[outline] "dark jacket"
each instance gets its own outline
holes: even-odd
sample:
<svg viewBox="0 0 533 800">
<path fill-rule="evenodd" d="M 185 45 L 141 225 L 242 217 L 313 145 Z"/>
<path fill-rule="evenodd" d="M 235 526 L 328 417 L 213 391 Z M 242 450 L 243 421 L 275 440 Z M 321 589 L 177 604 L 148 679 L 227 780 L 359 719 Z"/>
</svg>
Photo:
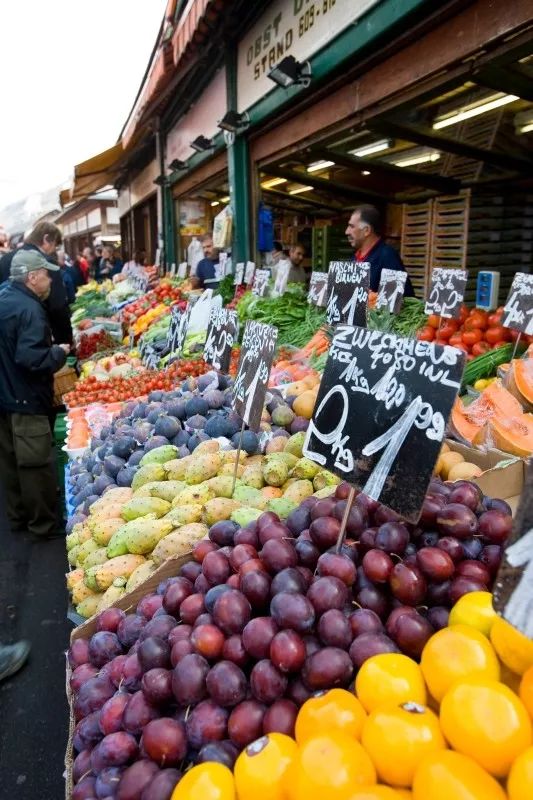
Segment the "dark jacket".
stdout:
<svg viewBox="0 0 533 800">
<path fill-rule="evenodd" d="M 72 265 L 66 268 L 73 284 L 76 289 L 82 286 L 86 283 L 81 267 L 76 261 Z"/>
<path fill-rule="evenodd" d="M 217 288 L 220 281 L 220 279 L 217 275 L 218 258 L 216 261 L 212 259 L 205 257 L 198 262 L 196 269 L 196 276 L 199 280 L 200 286 L 202 288 Z"/>
<path fill-rule="evenodd" d="M 0 340 L 3 344 L 0 348 L 0 411 L 13 413 L 49 415 L 53 407 L 53 375 L 66 363 L 66 354 L 62 348 L 51 343 L 51 333 L 46 311 L 43 304 L 33 292 L 21 283 L 9 283 L 0 289 Z"/>
<path fill-rule="evenodd" d="M 116 275 L 121 273 L 123 265 L 122 259 L 115 258 L 112 262 L 102 258 L 95 269 L 95 278 L 98 282 L 102 282 L 106 279 L 111 278 Z"/>
<path fill-rule="evenodd" d="M 370 263 L 370 287 L 371 291 L 378 292 L 382 269 L 390 269 L 394 270 L 405 271 L 405 268 L 399 255 L 393 247 L 385 243 L 383 239 L 379 239 L 374 246 L 364 257 L 363 261 Z M 414 297 L 414 291 L 409 276 L 406 281 L 404 295 L 406 297 Z"/>
<path fill-rule="evenodd" d="M 68 301 L 66 291 L 61 272 L 51 272 L 52 281 L 50 295 L 44 304 L 47 312 L 52 333 L 55 342 L 60 343 L 72 344 L 73 338 Z M 0 260 L 0 284 L 8 280 L 10 274 L 11 262 L 17 250 L 4 255 Z M 24 244 L 22 250 L 33 250 L 41 252 L 37 247 L 31 244 Z M 42 254 L 50 263 L 56 263 L 55 258 Z"/>
<path fill-rule="evenodd" d="M 65 288 L 69 305 L 74 303 L 76 294 L 76 289 L 69 267 L 63 267 L 61 270 L 61 274 Z"/>
</svg>

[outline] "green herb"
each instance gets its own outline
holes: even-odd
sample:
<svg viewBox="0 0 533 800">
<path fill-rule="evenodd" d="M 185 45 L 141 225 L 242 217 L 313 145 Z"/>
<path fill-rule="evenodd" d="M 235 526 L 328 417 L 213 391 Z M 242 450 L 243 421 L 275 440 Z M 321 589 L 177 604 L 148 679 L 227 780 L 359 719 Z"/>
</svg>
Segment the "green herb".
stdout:
<svg viewBox="0 0 533 800">
<path fill-rule="evenodd" d="M 485 378 L 493 377 L 497 374 L 497 370 L 499 366 L 510 361 L 513 353 L 514 343 L 510 343 L 487 352 L 475 358 L 466 365 L 463 375 L 462 381 L 464 386 L 473 385 L 477 380 Z M 525 344 L 519 343 L 517 348 L 516 355 L 521 355 L 526 348 Z"/>
</svg>

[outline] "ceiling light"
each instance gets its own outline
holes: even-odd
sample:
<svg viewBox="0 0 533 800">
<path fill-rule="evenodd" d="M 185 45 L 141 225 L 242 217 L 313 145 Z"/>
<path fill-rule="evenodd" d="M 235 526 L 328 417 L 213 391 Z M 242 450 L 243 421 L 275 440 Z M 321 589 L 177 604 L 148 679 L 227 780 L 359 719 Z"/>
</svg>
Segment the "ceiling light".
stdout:
<svg viewBox="0 0 533 800">
<path fill-rule="evenodd" d="M 169 163 L 169 168 L 174 171 L 183 170 L 187 169 L 187 163 L 184 161 L 178 159 L 174 159 Z"/>
<path fill-rule="evenodd" d="M 360 148 L 350 151 L 351 154 L 359 157 L 363 157 L 377 153 L 389 149 L 392 145 L 392 140 L 379 140 L 381 141 L 374 142 Z"/>
<path fill-rule="evenodd" d="M 533 131 L 533 121 L 524 125 L 518 129 L 518 133 L 522 133 L 520 134 L 531 132 Z"/>
<path fill-rule="evenodd" d="M 200 134 L 194 141 L 189 144 L 195 151 L 201 153 L 213 148 L 213 144 L 212 140 Z"/>
<path fill-rule="evenodd" d="M 367 170 L 364 170 L 360 173 L 364 176 L 367 176 L 371 174 L 371 172 Z"/>
<path fill-rule="evenodd" d="M 294 195 L 314 190 L 312 186 L 302 186 L 288 191 L 290 195 Z"/>
<path fill-rule="evenodd" d="M 310 164 L 307 168 L 307 172 L 310 173 L 316 172 L 327 168 L 333 166 L 335 166 L 335 162 L 331 161 L 324 160 L 320 161 Z"/>
<path fill-rule="evenodd" d="M 521 134 L 528 133 L 533 131 L 533 109 L 529 109 L 515 115 L 514 120 L 515 130 L 517 134 Z"/>
<path fill-rule="evenodd" d="M 228 203 L 230 199 L 229 195 L 224 197 L 220 198 L 220 202 L 223 203 Z"/>
<path fill-rule="evenodd" d="M 233 110 L 228 110 L 222 119 L 218 123 L 218 127 L 224 130 L 235 134 L 243 131 L 249 126 L 250 122 L 249 116 L 246 112 L 242 113 L 239 113 Z"/>
<path fill-rule="evenodd" d="M 455 111 L 436 119 L 432 125 L 433 129 L 442 129 L 498 108 L 520 99 L 518 96 L 498 93 L 477 103 L 465 106 Z"/>
<path fill-rule="evenodd" d="M 216 207 L 220 205 L 220 202 L 217 200 L 210 202 L 211 207 Z"/>
<path fill-rule="evenodd" d="M 437 152 L 425 152 L 427 153 L 413 154 L 409 157 L 391 162 L 396 166 L 401 167 L 408 167 L 437 161 L 441 156 L 441 154 Z"/>
<path fill-rule="evenodd" d="M 287 183 L 287 180 L 283 178 L 273 178 L 261 183 L 262 188 L 268 189 L 282 184 Z"/>
<path fill-rule="evenodd" d="M 304 87 L 309 87 L 311 80 L 311 67 L 308 61 L 302 63 L 297 60 L 291 55 L 286 57 L 268 72 L 268 77 L 283 88 L 287 88 L 293 85 L 300 85 Z"/>
</svg>

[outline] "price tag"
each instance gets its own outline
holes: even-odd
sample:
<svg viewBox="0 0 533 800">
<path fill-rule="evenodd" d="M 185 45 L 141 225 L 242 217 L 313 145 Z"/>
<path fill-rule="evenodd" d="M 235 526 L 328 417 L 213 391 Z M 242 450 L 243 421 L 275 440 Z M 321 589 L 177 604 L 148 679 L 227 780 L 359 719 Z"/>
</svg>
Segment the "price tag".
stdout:
<svg viewBox="0 0 533 800">
<path fill-rule="evenodd" d="M 255 272 L 252 289 L 252 293 L 260 297 L 264 297 L 267 293 L 270 276 L 269 270 L 258 269 Z"/>
<path fill-rule="evenodd" d="M 133 328 L 129 328 L 129 348 L 130 350 L 134 349 L 135 345 L 135 333 Z"/>
<path fill-rule="evenodd" d="M 437 314 L 445 318 L 456 318 L 460 316 L 461 306 L 463 302 L 468 275 L 467 270 L 443 268 L 433 268 L 429 293 L 424 310 L 425 315 Z"/>
<path fill-rule="evenodd" d="M 511 624 L 529 638 L 533 640 L 533 461 L 530 461 L 527 469 L 525 482 L 518 509 L 514 519 L 512 536 L 504 551 L 502 563 L 493 588 L 493 602 L 495 610 Z"/>
<path fill-rule="evenodd" d="M 178 278 L 181 279 L 185 279 L 187 275 L 187 262 L 181 262 L 178 267 Z"/>
<path fill-rule="evenodd" d="M 327 302 L 328 273 L 317 271 L 312 271 L 310 279 L 310 283 L 308 295 L 308 303 L 320 307 L 326 307 Z"/>
<path fill-rule="evenodd" d="M 147 369 L 154 370 L 158 369 L 159 359 L 159 355 L 151 344 L 147 344 L 144 349 L 144 352 L 142 360 Z"/>
<path fill-rule="evenodd" d="M 203 357 L 204 361 L 212 366 L 217 370 L 226 373 L 230 370 L 231 350 L 238 337 L 238 317 L 236 312 L 215 305 L 211 311 Z"/>
<path fill-rule="evenodd" d="M 330 262 L 328 277 L 328 285 L 327 320 L 329 324 L 334 326 L 340 324 L 366 326 L 366 316 L 370 279 L 370 264 L 366 262 Z"/>
<path fill-rule="evenodd" d="M 391 314 L 398 314 L 401 309 L 404 294 L 407 275 L 405 271 L 387 269 L 383 269 L 381 273 L 378 295 L 376 302 L 376 308 L 387 308 Z"/>
<path fill-rule="evenodd" d="M 336 328 L 318 395 L 314 413 L 306 434 L 304 455 L 353 484 L 370 497 L 383 503 L 408 520 L 417 521 L 445 433 L 447 420 L 461 383 L 465 354 L 455 348 L 341 324 Z"/>
<path fill-rule="evenodd" d="M 271 368 L 275 350 L 278 331 L 275 327 L 254 321 L 248 321 L 245 328 L 238 370 L 233 389 L 233 408 L 251 429 L 257 431 L 260 425 Z"/>
<path fill-rule="evenodd" d="M 244 281 L 247 285 L 251 284 L 253 280 L 255 269 L 255 263 L 251 261 L 246 262 L 246 267 Z"/>
<path fill-rule="evenodd" d="M 176 263 L 172 263 L 171 265 L 170 272 L 171 277 L 175 277 L 176 275 Z"/>
<path fill-rule="evenodd" d="M 186 336 L 191 314 L 191 305 L 188 303 L 185 311 L 180 311 L 177 306 L 173 307 L 171 311 L 171 322 L 167 336 L 167 345 L 170 351 L 170 357 L 169 362 L 177 360 L 181 355 Z"/>
<path fill-rule="evenodd" d="M 234 281 L 234 285 L 239 285 L 243 283 L 244 275 L 244 262 L 240 262 L 236 264 L 236 267 Z"/>
<path fill-rule="evenodd" d="M 273 296 L 277 297 L 281 296 L 285 293 L 287 286 L 291 265 L 290 261 L 284 260 L 279 262 L 273 292 Z"/>
<path fill-rule="evenodd" d="M 219 255 L 219 261 L 217 266 L 218 268 L 217 273 L 218 271 L 218 276 L 220 280 L 224 278 L 226 274 L 226 267 L 228 260 L 228 254 L 222 251 Z"/>
<path fill-rule="evenodd" d="M 533 336 L 533 275 L 524 273 L 516 273 L 511 288 L 504 310 L 502 318 L 501 325 L 521 332 Z"/>
<path fill-rule="evenodd" d="M 148 276 L 144 272 L 141 274 L 137 274 L 133 280 L 135 288 L 139 291 L 144 293 L 147 291 L 148 283 Z"/>
</svg>

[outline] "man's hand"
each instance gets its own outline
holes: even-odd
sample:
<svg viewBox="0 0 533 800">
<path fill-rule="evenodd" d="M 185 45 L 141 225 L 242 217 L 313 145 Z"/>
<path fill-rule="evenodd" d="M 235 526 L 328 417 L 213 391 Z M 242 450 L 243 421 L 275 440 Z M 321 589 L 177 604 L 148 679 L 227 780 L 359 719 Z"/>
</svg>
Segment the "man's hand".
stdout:
<svg viewBox="0 0 533 800">
<path fill-rule="evenodd" d="M 68 344 L 59 344 L 59 347 L 63 349 L 67 356 L 70 353 L 71 349 L 70 345 Z"/>
</svg>

